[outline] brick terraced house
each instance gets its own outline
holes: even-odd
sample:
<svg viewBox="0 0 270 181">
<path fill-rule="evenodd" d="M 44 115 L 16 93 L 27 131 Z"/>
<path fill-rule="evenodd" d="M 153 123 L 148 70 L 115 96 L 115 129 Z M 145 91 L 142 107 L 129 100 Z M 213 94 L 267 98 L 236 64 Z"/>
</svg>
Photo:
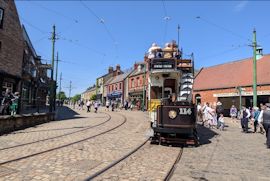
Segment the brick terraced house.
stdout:
<svg viewBox="0 0 270 181">
<path fill-rule="evenodd" d="M 193 98 L 194 102 L 199 102 L 203 103 L 208 102 L 213 104 L 219 100 L 223 103 L 225 109 L 228 110 L 233 103 L 239 109 L 239 103 L 240 99 L 239 88 L 242 88 L 241 94 L 242 100 L 242 104 L 247 107 L 252 107 L 253 103 L 253 58 L 245 59 L 205 68 L 202 68 L 195 78 L 193 92 Z M 260 49 L 257 59 L 257 86 L 258 104 L 270 102 L 270 54 L 262 56 L 262 52 Z"/>
<path fill-rule="evenodd" d="M 15 4 L 14 0 L 1 0 L 0 3 L 0 96 L 2 96 L 6 89 L 10 89 L 13 93 L 17 91 L 20 92 L 20 82 L 22 74 L 22 68 L 23 54 L 24 46 L 23 39 L 22 30 L 19 18 Z"/>
</svg>

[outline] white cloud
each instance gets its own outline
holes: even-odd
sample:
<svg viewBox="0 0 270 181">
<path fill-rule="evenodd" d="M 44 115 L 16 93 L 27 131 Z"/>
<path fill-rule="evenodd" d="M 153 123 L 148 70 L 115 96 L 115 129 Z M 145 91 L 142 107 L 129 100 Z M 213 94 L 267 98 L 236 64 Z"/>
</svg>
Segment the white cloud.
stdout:
<svg viewBox="0 0 270 181">
<path fill-rule="evenodd" d="M 239 12 L 241 11 L 247 6 L 248 2 L 249 1 L 241 1 L 234 7 L 234 11 Z"/>
</svg>

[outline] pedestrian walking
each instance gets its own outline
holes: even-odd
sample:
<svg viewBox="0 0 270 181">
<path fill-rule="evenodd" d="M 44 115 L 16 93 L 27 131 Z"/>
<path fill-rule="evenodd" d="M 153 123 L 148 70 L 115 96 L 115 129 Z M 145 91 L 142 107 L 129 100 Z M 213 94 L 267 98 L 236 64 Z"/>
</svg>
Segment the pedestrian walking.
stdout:
<svg viewBox="0 0 270 181">
<path fill-rule="evenodd" d="M 268 104 L 265 104 L 265 107 L 263 111 L 262 109 L 260 116 L 259 115 L 259 120 L 262 120 L 262 122 L 264 129 L 266 133 L 266 145 L 269 150 L 270 148 L 270 103 L 266 103 Z"/>
<path fill-rule="evenodd" d="M 219 100 L 216 105 L 216 109 L 217 119 L 219 119 L 220 114 L 223 114 L 224 110 L 224 109 L 222 104 Z"/>
<path fill-rule="evenodd" d="M 105 104 L 106 108 L 106 111 L 109 111 L 110 101 L 108 99 Z"/>
<path fill-rule="evenodd" d="M 203 116 L 202 112 L 201 108 L 202 108 L 201 104 L 199 103 L 198 102 L 197 109 L 197 121 L 203 122 L 202 121 L 202 114 Z"/>
<path fill-rule="evenodd" d="M 223 114 L 220 114 L 220 116 L 218 120 L 219 124 L 217 125 L 219 125 L 219 129 L 222 131 L 224 131 L 225 123 L 225 119 Z"/>
<path fill-rule="evenodd" d="M 207 110 L 208 112 L 208 124 L 209 128 L 215 128 L 213 127 L 217 126 L 217 116 L 215 107 L 213 105 Z"/>
<path fill-rule="evenodd" d="M 237 109 L 233 104 L 230 109 L 230 115 L 233 120 L 237 117 Z"/>
<path fill-rule="evenodd" d="M 10 107 L 11 113 L 11 115 L 16 115 L 17 114 L 18 106 L 19 96 L 19 92 L 15 92 L 15 95 L 14 93 L 12 100 L 11 98 L 12 103 Z"/>
<path fill-rule="evenodd" d="M 203 120 L 202 125 L 203 127 L 205 123 L 209 121 L 208 120 L 212 117 L 209 117 L 212 115 L 209 115 L 210 110 L 209 112 L 210 109 L 208 101 L 202 108 L 203 114 Z"/>
<path fill-rule="evenodd" d="M 87 112 L 91 112 L 91 103 L 89 99 L 86 104 L 87 108 Z"/>
<path fill-rule="evenodd" d="M 111 107 L 112 111 L 114 111 L 115 105 L 115 101 L 112 101 Z"/>
<path fill-rule="evenodd" d="M 248 109 L 244 106 L 243 105 L 241 112 L 241 116 L 242 114 L 241 118 L 241 122 L 242 132 L 247 133 L 248 133 L 248 123 L 250 115 L 251 115 L 249 109 Z"/>
<path fill-rule="evenodd" d="M 97 101 L 96 100 L 94 104 L 95 112 L 96 113 L 97 113 L 99 105 Z"/>
<path fill-rule="evenodd" d="M 265 130 L 264 132 L 263 121 L 263 112 L 266 108 L 266 106 L 261 103 L 260 106 L 260 113 L 258 119 L 258 126 L 260 130 L 260 133 L 263 134 L 264 134 Z"/>
<path fill-rule="evenodd" d="M 256 133 L 257 131 L 258 124 L 258 120 L 260 113 L 259 108 L 257 107 L 253 107 L 253 112 L 252 110 L 253 116 L 253 125 L 254 129 L 253 133 Z"/>
<path fill-rule="evenodd" d="M 128 108 L 128 101 L 126 100 L 124 104 L 124 107 L 126 111 Z"/>
</svg>

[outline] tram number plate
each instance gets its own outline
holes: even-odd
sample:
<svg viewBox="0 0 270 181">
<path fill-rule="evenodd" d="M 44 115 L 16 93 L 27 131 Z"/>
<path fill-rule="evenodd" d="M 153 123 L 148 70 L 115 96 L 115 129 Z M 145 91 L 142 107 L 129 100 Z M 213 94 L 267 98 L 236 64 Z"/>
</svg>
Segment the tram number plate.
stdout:
<svg viewBox="0 0 270 181">
<path fill-rule="evenodd" d="M 182 115 L 191 115 L 192 113 L 191 108 L 179 108 L 179 114 Z"/>
</svg>

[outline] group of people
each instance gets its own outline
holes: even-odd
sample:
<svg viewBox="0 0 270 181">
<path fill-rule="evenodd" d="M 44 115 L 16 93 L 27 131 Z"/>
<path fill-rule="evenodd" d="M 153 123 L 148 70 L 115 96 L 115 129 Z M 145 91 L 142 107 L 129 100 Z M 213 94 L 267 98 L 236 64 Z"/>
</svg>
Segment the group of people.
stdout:
<svg viewBox="0 0 270 181">
<path fill-rule="evenodd" d="M 259 132 L 263 134 L 266 133 L 266 137 L 267 141 L 266 142 L 267 148 L 270 148 L 270 104 L 268 103 L 266 104 L 260 104 L 260 108 L 256 107 L 253 107 L 251 110 L 243 106 L 241 111 L 240 112 L 240 116 L 241 122 L 242 132 L 247 133 L 248 133 L 248 126 L 250 120 L 253 125 L 254 129 L 254 131 L 252 132 L 256 133 L 259 127 Z"/>
<path fill-rule="evenodd" d="M 216 105 L 210 105 L 208 102 L 203 105 L 203 106 L 199 103 L 197 106 L 197 115 L 198 121 L 201 121 L 203 126 L 206 125 L 210 128 L 216 128 L 222 130 L 224 130 L 225 125 L 225 121 L 223 113 L 224 110 L 221 102 L 217 101 Z"/>
<path fill-rule="evenodd" d="M 3 98 L 0 103 L 0 114 L 3 115 L 13 115 L 17 114 L 18 110 L 19 94 L 19 92 L 12 93 L 11 90 L 8 89 L 7 88 Z"/>
<path fill-rule="evenodd" d="M 172 42 L 168 43 L 166 43 L 164 48 L 163 49 L 155 43 L 154 42 L 150 48 L 149 47 L 148 53 L 148 57 L 149 59 L 154 58 L 174 58 L 172 57 L 180 58 L 181 53 L 180 52 L 176 43 L 177 42 L 173 40 Z"/>
<path fill-rule="evenodd" d="M 234 105 L 231 106 L 230 111 L 230 115 L 233 121 L 237 123 L 237 121 L 239 118 L 243 134 L 244 133 L 249 133 L 249 124 L 253 125 L 253 133 L 262 133 L 262 134 L 266 133 L 266 137 L 267 139 L 266 144 L 269 149 L 270 147 L 270 103 L 266 103 L 268 104 L 260 104 L 260 109 L 259 107 L 247 108 L 244 105 L 239 112 L 237 109 Z M 197 105 L 197 115 L 198 121 L 201 121 L 203 126 L 208 124 L 209 128 L 217 128 L 221 130 L 224 130 L 225 123 L 224 114 L 224 109 L 221 102 L 219 101 L 214 105 L 210 105 L 209 103 L 205 103 L 203 106 L 200 104 Z"/>
<path fill-rule="evenodd" d="M 98 109 L 100 105 L 97 101 L 93 101 L 87 100 L 86 103 L 86 107 L 87 107 L 86 111 L 88 112 L 92 112 L 91 111 L 92 106 L 94 106 L 95 113 L 97 113 Z M 83 100 L 79 100 L 77 103 L 73 103 L 73 109 L 75 109 L 75 105 L 77 105 L 77 109 L 80 110 L 84 110 L 84 106 L 85 104 Z"/>
</svg>

